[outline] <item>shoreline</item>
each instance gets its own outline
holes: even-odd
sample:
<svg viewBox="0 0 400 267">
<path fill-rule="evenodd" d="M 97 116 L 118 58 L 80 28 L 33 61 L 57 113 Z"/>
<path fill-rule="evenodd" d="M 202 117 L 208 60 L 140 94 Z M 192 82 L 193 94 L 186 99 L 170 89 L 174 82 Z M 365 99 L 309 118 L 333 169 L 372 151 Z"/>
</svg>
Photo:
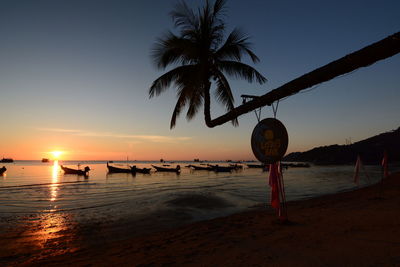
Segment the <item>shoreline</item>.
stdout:
<svg viewBox="0 0 400 267">
<path fill-rule="evenodd" d="M 122 266 L 143 265 L 225 265 L 235 266 L 250 265 L 299 266 L 395 266 L 400 264 L 400 173 L 394 173 L 383 182 L 383 197 L 379 197 L 381 183 L 355 190 L 298 201 L 288 202 L 289 225 L 280 225 L 277 221 L 273 210 L 259 209 L 210 220 L 198 222 L 189 225 L 131 238 L 97 247 L 92 246 L 60 255 L 49 257 L 33 257 L 20 265 L 54 266 L 73 265 L 81 266 L 90 264 L 104 266 L 118 265 Z"/>
</svg>

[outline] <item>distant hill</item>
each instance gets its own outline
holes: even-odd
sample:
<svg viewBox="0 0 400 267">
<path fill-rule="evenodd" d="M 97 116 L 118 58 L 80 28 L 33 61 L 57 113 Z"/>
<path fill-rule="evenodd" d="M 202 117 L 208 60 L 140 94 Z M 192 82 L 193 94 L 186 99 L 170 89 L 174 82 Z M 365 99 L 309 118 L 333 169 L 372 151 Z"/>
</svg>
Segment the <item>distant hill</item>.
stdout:
<svg viewBox="0 0 400 267">
<path fill-rule="evenodd" d="M 333 145 L 314 148 L 308 151 L 291 153 L 283 158 L 284 161 L 303 162 L 310 162 L 323 165 L 328 164 L 354 164 L 358 155 L 360 155 L 364 164 L 380 164 L 381 160 L 382 160 L 384 151 L 386 150 L 388 154 L 389 162 L 400 162 L 400 126 L 398 129 L 380 134 L 358 142 L 348 145 Z"/>
</svg>

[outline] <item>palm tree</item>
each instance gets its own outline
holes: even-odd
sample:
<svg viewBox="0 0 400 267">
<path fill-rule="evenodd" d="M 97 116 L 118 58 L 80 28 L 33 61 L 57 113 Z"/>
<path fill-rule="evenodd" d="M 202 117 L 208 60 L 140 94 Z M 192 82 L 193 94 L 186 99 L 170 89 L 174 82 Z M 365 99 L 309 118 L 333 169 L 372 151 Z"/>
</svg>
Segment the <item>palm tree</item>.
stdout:
<svg viewBox="0 0 400 267">
<path fill-rule="evenodd" d="M 188 7 L 185 2 L 178 3 L 170 14 L 174 22 L 175 27 L 179 29 L 179 36 L 169 31 L 157 41 L 153 49 L 152 56 L 157 67 L 163 70 L 172 64 L 176 67 L 156 79 L 152 84 L 149 90 L 149 98 L 160 95 L 174 83 L 177 91 L 177 102 L 173 112 L 170 125 L 171 129 L 175 126 L 177 118 L 184 107 L 188 106 L 186 117 L 189 121 L 195 116 L 204 102 L 204 112 L 206 125 L 210 127 L 211 118 L 210 111 L 210 87 L 214 83 L 216 100 L 224 105 L 228 112 L 234 108 L 234 98 L 226 75 L 231 77 L 244 79 L 250 82 L 256 81 L 261 84 L 267 79 L 252 67 L 242 62 L 242 58 L 245 54 L 255 63 L 259 61 L 258 57 L 251 51 L 247 36 L 236 27 L 224 41 L 225 24 L 222 18 L 224 14 L 226 0 L 216 0 L 213 5 L 207 0 L 204 6 L 196 11 Z M 238 126 L 237 118 L 232 118 L 232 124 Z"/>
</svg>

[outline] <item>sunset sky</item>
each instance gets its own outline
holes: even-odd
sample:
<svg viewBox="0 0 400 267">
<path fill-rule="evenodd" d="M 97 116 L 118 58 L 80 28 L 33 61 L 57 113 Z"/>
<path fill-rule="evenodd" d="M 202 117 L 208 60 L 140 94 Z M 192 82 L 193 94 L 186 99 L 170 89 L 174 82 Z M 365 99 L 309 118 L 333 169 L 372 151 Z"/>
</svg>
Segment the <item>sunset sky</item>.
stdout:
<svg viewBox="0 0 400 267">
<path fill-rule="evenodd" d="M 156 69 L 150 58 L 152 45 L 165 31 L 173 29 L 173 23 L 168 14 L 176 2 L 171 0 L 136 1 L 110 0 L 46 0 L 28 1 L 2 0 L 0 4 L 0 112 L 1 116 L 0 141 L 0 157 L 11 157 L 18 160 L 52 157 L 51 151 L 63 151 L 62 159 L 123 160 L 127 158 L 139 160 L 156 160 L 162 158 L 169 160 L 202 159 L 253 159 L 249 138 L 257 120 L 253 112 L 239 117 L 239 128 L 228 124 L 211 129 L 206 127 L 201 110 L 194 120 L 187 122 L 184 115 L 180 117 L 175 128 L 170 131 L 169 124 L 176 99 L 174 88 L 158 97 L 149 99 L 148 90 L 153 80 L 165 72 Z M 228 4 L 226 19 L 229 31 L 238 26 L 250 35 L 254 51 L 262 61 L 255 66 L 269 81 L 262 86 L 230 79 L 237 106 L 241 104 L 240 94 L 261 95 L 305 73 L 388 36 L 400 30 L 400 1 L 307 1 L 292 1 L 230 0 Z M 285 124 L 289 134 L 289 152 L 306 150 L 316 146 L 345 143 L 350 137 L 353 142 L 400 127 L 400 54 L 388 59 L 325 83 L 310 91 L 289 97 L 280 103 L 277 118 Z M 224 109 L 213 101 L 212 114 L 214 118 L 224 113 Z M 263 118 L 272 116 L 271 108 L 265 107 L 261 113 Z M 187 1 L 192 7 L 202 1 Z"/>
</svg>

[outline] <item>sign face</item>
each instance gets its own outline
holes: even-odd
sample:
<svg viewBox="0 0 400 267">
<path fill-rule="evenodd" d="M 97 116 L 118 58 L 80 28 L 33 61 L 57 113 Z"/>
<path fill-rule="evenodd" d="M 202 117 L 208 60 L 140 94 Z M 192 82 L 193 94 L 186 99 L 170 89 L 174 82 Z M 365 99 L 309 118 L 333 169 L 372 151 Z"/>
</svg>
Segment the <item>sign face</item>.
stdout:
<svg viewBox="0 0 400 267">
<path fill-rule="evenodd" d="M 272 118 L 266 118 L 258 123 L 254 129 L 252 133 L 251 142 L 252 149 L 255 156 L 259 161 L 266 164 L 270 164 L 278 161 L 282 159 L 286 152 L 288 145 L 288 135 L 285 127 L 279 120 Z"/>
</svg>

